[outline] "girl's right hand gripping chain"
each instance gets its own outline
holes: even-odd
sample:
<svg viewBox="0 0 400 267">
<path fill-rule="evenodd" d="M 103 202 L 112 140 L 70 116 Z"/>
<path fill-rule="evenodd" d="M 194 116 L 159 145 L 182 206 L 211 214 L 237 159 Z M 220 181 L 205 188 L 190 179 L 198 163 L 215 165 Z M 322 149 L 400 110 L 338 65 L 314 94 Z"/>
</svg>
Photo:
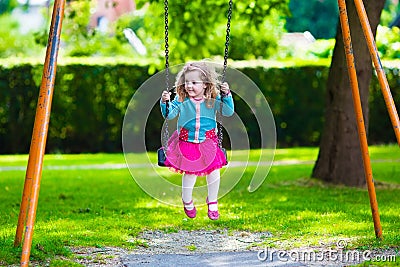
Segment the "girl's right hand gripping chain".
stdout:
<svg viewBox="0 0 400 267">
<path fill-rule="evenodd" d="M 171 93 L 167 91 L 163 91 L 162 94 L 161 99 L 163 103 L 166 103 L 166 101 L 170 101 L 170 97 Z"/>
</svg>

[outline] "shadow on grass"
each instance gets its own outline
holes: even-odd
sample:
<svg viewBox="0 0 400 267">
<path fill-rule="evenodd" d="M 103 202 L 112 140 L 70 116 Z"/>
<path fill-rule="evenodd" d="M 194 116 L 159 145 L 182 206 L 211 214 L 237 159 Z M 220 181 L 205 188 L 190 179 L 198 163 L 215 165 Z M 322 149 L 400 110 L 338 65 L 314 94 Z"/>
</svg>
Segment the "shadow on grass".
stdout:
<svg viewBox="0 0 400 267">
<path fill-rule="evenodd" d="M 135 240 L 141 231 L 154 229 L 170 232 L 182 230 L 215 229 L 242 230 L 258 232 L 271 232 L 273 236 L 267 243 L 273 241 L 279 246 L 317 246 L 324 243 L 334 242 L 341 238 L 352 240 L 352 246 L 400 247 L 400 236 L 398 232 L 400 193 L 398 185 L 378 187 L 377 194 L 383 230 L 384 240 L 379 242 L 375 240 L 367 190 L 329 185 L 316 180 L 307 178 L 311 172 L 312 165 L 298 165 L 294 166 L 275 166 L 262 186 L 255 193 L 248 193 L 247 188 L 251 174 L 251 167 L 243 176 L 239 183 L 225 196 L 218 201 L 222 219 L 211 222 L 207 217 L 207 207 L 199 203 L 204 199 L 199 197 L 198 216 L 195 220 L 187 220 L 181 207 L 164 205 L 148 196 L 137 186 L 127 170 L 72 170 L 64 171 L 44 170 L 43 175 L 32 248 L 31 259 L 42 261 L 58 255 L 71 256 L 69 246 L 89 246 L 93 247 L 116 246 L 134 249 L 137 244 Z M 0 248 L 0 262 L 5 265 L 19 262 L 21 249 L 12 247 L 17 222 L 24 175 L 23 171 L 2 172 L 0 183 Z M 398 170 L 394 163 L 380 163 L 378 170 L 394 169 L 398 177 Z M 142 169 L 141 173 L 146 176 L 146 170 Z M 175 195 L 179 199 L 180 192 Z"/>
</svg>

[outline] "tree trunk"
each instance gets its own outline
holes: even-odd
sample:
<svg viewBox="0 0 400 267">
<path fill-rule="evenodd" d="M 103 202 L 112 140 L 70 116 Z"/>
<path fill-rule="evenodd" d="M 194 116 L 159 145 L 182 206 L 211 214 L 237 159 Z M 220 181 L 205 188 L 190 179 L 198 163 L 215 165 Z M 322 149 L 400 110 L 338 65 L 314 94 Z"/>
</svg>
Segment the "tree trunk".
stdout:
<svg viewBox="0 0 400 267">
<path fill-rule="evenodd" d="M 326 100 L 325 123 L 321 140 L 318 158 L 313 170 L 312 176 L 335 184 L 341 184 L 360 187 L 365 185 L 365 178 L 356 121 L 348 72 L 340 23 L 338 23 L 335 45 L 328 80 Z M 346 0 L 347 10 L 348 14 L 359 87 L 365 124 L 368 130 L 368 108 L 369 86 L 372 74 L 372 62 L 366 42 L 353 0 Z M 384 6 L 385 0 L 364 0 L 365 7 L 374 36 L 376 35 L 376 30 L 379 23 L 381 12 Z"/>
</svg>

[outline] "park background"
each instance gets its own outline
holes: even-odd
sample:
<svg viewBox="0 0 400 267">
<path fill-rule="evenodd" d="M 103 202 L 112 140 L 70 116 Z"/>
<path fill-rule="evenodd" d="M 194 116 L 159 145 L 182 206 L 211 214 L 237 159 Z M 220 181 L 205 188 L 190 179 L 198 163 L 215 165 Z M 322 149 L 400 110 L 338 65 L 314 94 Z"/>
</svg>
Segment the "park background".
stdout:
<svg viewBox="0 0 400 267">
<path fill-rule="evenodd" d="M 55 89 L 46 152 L 55 155 L 83 153 L 121 153 L 122 121 L 129 101 L 137 88 L 152 75 L 163 70 L 164 20 L 155 18 L 162 18 L 164 10 L 162 1 L 137 1 L 128 13 L 122 12 L 119 16 L 93 19 L 97 5 L 89 1 L 68 1 L 63 26 Z M 334 47 L 338 16 L 336 1 L 312 1 L 308 4 L 293 1 L 267 1 L 264 5 L 252 0 L 249 4 L 239 3 L 235 6 L 232 25 L 229 66 L 240 70 L 252 79 L 264 94 L 269 103 L 275 118 L 278 149 L 295 148 L 293 158 L 303 160 L 316 160 L 316 148 L 311 148 L 309 154 L 303 158 L 296 148 L 318 146 L 323 131 L 326 87 Z M 44 6 L 34 2 L 2 1 L 0 7 L 1 16 L 0 43 L 0 154 L 24 154 L 15 158 L 13 165 L 19 166 L 24 164 L 29 148 L 48 35 L 52 4 L 46 1 Z M 179 64 L 187 60 L 209 58 L 222 63 L 223 45 L 225 41 L 226 13 L 226 1 L 214 1 L 205 6 L 199 1 L 191 1 L 189 8 L 178 1 L 170 1 L 170 64 Z M 399 14 L 399 1 L 386 1 L 377 32 L 377 45 L 397 108 L 400 101 L 399 51 L 400 35 L 396 20 Z M 391 144 L 396 142 L 377 79 L 373 76 L 370 84 L 368 134 L 369 143 L 383 149 L 381 156 L 399 158 Z M 160 132 L 162 120 L 156 109 L 146 131 L 149 150 L 156 150 L 160 145 Z M 21 171 L 10 176 L 2 169 L 2 176 L 13 180 L 4 179 L 4 198 L 11 195 L 20 199 L 23 175 Z M 3 244 L 10 244 L 12 227 L 16 224 L 17 201 L 13 200 L 11 211 L 9 205 L 4 207 L 6 222 L 8 226 L 5 231 Z M 393 162 L 389 180 L 381 180 L 390 183 L 387 198 L 398 191 L 398 169 Z M 42 260 L 48 254 L 69 254 L 64 250 L 54 252 L 59 245 L 41 249 L 38 245 L 32 255 Z M 315 185 L 296 178 L 310 176 L 310 166 L 300 175 L 289 172 L 285 176 L 289 184 L 306 183 L 306 187 Z M 244 121 L 252 121 L 252 116 L 248 106 L 236 97 L 237 107 L 236 111 Z M 43 20 L 40 25 L 30 30 L 23 16 L 30 12 L 39 14 Z M 252 148 L 257 149 L 260 141 L 256 125 L 249 123 L 247 128 Z M 132 35 L 123 35 L 126 28 L 132 29 L 146 49 L 128 42 Z M 84 216 L 93 211 L 87 207 L 74 207 L 72 213 Z M 98 241 L 100 247 L 110 241 L 91 239 L 86 243 L 78 239 L 78 245 L 92 245 Z M 72 198 L 72 193 L 54 192 L 60 202 Z M 394 234 L 385 245 L 398 248 L 398 235 Z M 244 228 L 248 221 L 237 224 L 228 222 L 228 228 Z M 360 202 L 366 212 L 361 215 L 363 221 L 368 215 L 368 201 Z M 282 185 L 277 177 L 271 181 L 272 187 Z M 45 233 L 36 244 L 45 244 Z M 139 230 L 130 231 L 129 236 L 135 236 Z M 204 228 L 205 221 L 193 227 Z M 398 210 L 390 215 L 398 219 Z M 47 217 L 39 214 L 39 222 Z M 8 166 L 9 160 L 5 159 L 2 164 Z M 103 199 L 104 191 L 96 196 Z M 256 225 L 255 230 L 263 229 L 261 225 Z M 87 162 L 78 156 L 80 163 Z M 317 184 L 317 190 L 325 186 Z M 223 221 L 219 227 L 227 227 Z M 353 189 L 342 189 L 349 193 Z"/>
<path fill-rule="evenodd" d="M 132 8 L 131 12 L 123 13 L 110 24 L 107 30 L 90 26 L 93 19 L 95 7 L 91 1 L 68 1 L 63 25 L 56 80 L 56 92 L 54 97 L 46 152 L 51 153 L 121 152 L 122 122 L 127 106 L 136 89 L 153 74 L 164 69 L 163 48 L 163 21 L 151 18 L 164 16 L 162 3 L 145 4 L 141 9 Z M 234 13 L 230 45 L 229 66 L 240 70 L 256 83 L 270 104 L 276 123 L 279 147 L 300 146 L 318 146 L 323 128 L 327 81 L 337 25 L 337 2 L 332 1 L 314 1 L 310 7 L 293 0 L 288 6 L 284 0 L 279 6 L 263 16 L 255 14 L 250 17 Z M 13 153 L 28 153 L 33 125 L 37 95 L 40 83 L 50 20 L 51 6 L 33 9 L 43 21 L 40 27 L 27 32 L 26 25 L 18 22 L 18 14 L 29 11 L 30 6 L 28 1 L 22 8 L 26 11 L 3 12 L 2 21 L 0 57 L 1 66 L 0 115 L 0 154 Z M 189 12 L 185 13 L 182 7 L 172 2 L 170 9 L 170 64 L 180 64 L 186 60 L 193 59 L 211 58 L 222 64 L 226 22 L 224 18 L 223 2 L 218 1 L 214 4 L 219 12 L 201 23 L 193 23 Z M 395 103 L 399 103 L 399 28 L 391 25 L 398 15 L 398 2 L 387 1 L 377 33 L 377 43 Z M 396 138 L 390 130 L 391 125 L 376 77 L 373 77 L 370 87 L 368 132 L 370 144 L 394 143 Z M 149 121 L 147 132 L 154 137 L 160 136 L 162 120 L 157 109 Z M 131 46 L 124 34 L 126 28 L 132 29 L 140 39 L 146 50 Z M 253 148 L 260 145 L 256 124 L 249 124 L 248 132 Z M 245 120 L 251 120 L 249 109 L 237 96 L 237 112 Z M 148 148 L 154 151 L 159 145 L 159 138 L 147 138 Z M 211 6 L 202 13 L 212 13 Z M 199 8 L 195 2 L 191 9 Z M 299 119 L 299 109 L 302 117 L 307 120 Z"/>
</svg>

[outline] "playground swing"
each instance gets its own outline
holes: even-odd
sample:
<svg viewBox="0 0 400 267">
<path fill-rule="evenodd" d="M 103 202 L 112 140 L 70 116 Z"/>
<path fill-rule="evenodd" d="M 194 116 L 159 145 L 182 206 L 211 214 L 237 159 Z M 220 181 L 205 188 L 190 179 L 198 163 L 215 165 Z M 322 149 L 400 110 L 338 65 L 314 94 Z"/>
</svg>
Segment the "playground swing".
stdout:
<svg viewBox="0 0 400 267">
<path fill-rule="evenodd" d="M 33 231 L 40 188 L 40 184 L 43 161 L 49 122 L 52 99 L 55 81 L 60 36 L 65 5 L 65 1 L 59 0 L 55 0 L 54 5 L 43 72 L 35 118 L 23 193 L 14 243 L 15 248 L 20 246 L 23 240 L 21 255 L 21 266 L 28 266 L 31 250 Z M 345 34 L 343 40 L 345 44 L 349 75 L 352 82 L 352 90 L 356 93 L 354 99 L 354 104 L 360 112 L 357 112 L 358 116 L 359 135 L 364 162 L 371 207 L 374 221 L 375 233 L 377 238 L 382 238 L 382 232 L 372 175 L 361 105 L 359 98 L 356 71 L 354 65 L 354 60 L 351 42 L 350 33 L 345 0 L 338 0 L 342 30 Z M 399 146 L 400 144 L 400 125 L 398 116 L 379 57 L 371 30 L 368 22 L 368 18 L 363 5 L 362 0 L 354 0 L 356 4 L 357 10 L 377 73 Z M 166 16 L 166 78 L 167 89 L 169 89 L 168 82 L 168 1 L 165 0 L 166 8 L 165 12 Z M 227 52 L 229 41 L 229 26 L 232 4 L 231 0 L 229 2 L 230 7 L 229 11 L 227 33 L 227 40 L 225 50 L 223 78 L 226 70 Z"/>
<path fill-rule="evenodd" d="M 165 81 L 166 91 L 171 92 L 176 88 L 174 87 L 170 88 L 169 83 L 169 46 L 168 42 L 169 38 L 168 35 L 169 31 L 168 22 L 168 0 L 164 0 L 164 4 L 165 14 L 164 12 L 165 20 L 165 34 L 164 32 L 165 40 Z M 162 133 L 164 142 L 162 147 L 157 150 L 158 166 L 165 167 L 165 163 L 167 156 L 169 135 L 168 128 L 169 101 L 166 101 L 165 126 Z M 227 66 L 228 55 L 230 36 L 230 25 L 231 21 L 232 13 L 233 0 L 229 0 L 229 5 L 227 17 L 227 22 L 225 42 L 224 59 L 222 75 L 222 83 L 225 82 Z M 223 132 L 222 125 L 219 118 L 217 121 L 218 137 L 218 146 L 223 152 L 225 156 L 225 165 L 227 165 L 228 161 L 226 150 L 222 145 L 223 139 Z M 224 95 L 221 90 L 221 94 L 219 116 L 221 116 L 222 112 Z"/>
</svg>

